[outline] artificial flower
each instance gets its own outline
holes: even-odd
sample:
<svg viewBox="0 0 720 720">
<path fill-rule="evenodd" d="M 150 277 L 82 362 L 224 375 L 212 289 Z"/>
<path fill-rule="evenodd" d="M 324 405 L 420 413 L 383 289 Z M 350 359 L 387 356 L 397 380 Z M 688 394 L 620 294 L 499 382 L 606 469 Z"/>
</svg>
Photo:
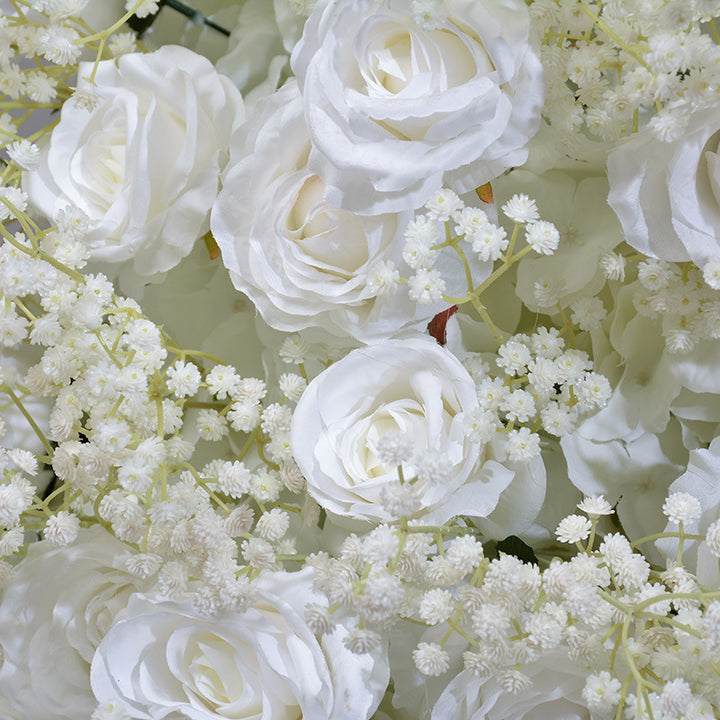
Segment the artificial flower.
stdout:
<svg viewBox="0 0 720 720">
<path fill-rule="evenodd" d="M 0 683 L 3 698 L 13 716 L 29 720 L 75 720 L 79 717 L 89 717 L 96 704 L 90 687 L 89 670 L 95 649 L 119 612 L 124 609 L 132 593 L 147 585 L 129 572 L 125 563 L 132 555 L 132 551 L 100 526 L 81 530 L 77 540 L 69 546 L 58 547 L 46 541 L 33 544 L 27 555 L 16 567 L 9 587 L 4 589 L 0 603 L 0 639 L 4 660 L 0 669 Z"/>
<path fill-rule="evenodd" d="M 411 0 L 394 0 L 380 6 L 370 0 L 323 0 L 315 5 L 290 61 L 298 79 L 312 143 L 309 166 L 328 185 L 327 200 L 333 204 L 367 214 L 419 208 L 442 185 L 465 194 L 527 159 L 527 142 L 538 129 L 544 91 L 541 66 L 530 41 L 528 13 L 524 2 L 491 0 L 453 0 L 436 4 L 437 11 L 428 21 Z"/>
<path fill-rule="evenodd" d="M 466 422 L 479 405 L 473 380 L 456 358 L 431 339 L 421 336 L 389 341 L 353 351 L 315 378 L 301 398 L 293 417 L 292 445 L 297 463 L 307 479 L 308 491 L 325 510 L 340 516 L 373 521 L 393 520 L 398 499 L 407 495 L 407 514 L 423 516 L 425 522 L 442 524 L 456 512 L 484 519 L 496 508 L 500 495 L 519 475 L 521 487 L 527 475 L 544 487 L 544 474 L 534 462 L 531 469 L 511 462 L 499 463 L 492 441 L 486 445 L 468 437 Z M 416 483 L 398 484 L 398 466 L 402 467 L 405 479 Z"/>
<path fill-rule="evenodd" d="M 618 216 L 628 243 L 645 255 L 671 261 L 692 261 L 701 268 L 710 260 L 720 255 L 720 161 L 718 154 L 720 123 L 720 105 L 716 104 L 692 114 L 687 127 L 678 138 L 667 142 L 659 142 L 648 129 L 639 133 L 609 154 L 607 171 L 610 188 L 608 202 Z"/>
<path fill-rule="evenodd" d="M 306 604 L 321 600 L 312 590 L 311 570 L 294 573 L 269 572 L 253 583 L 253 603 L 245 612 L 206 617 L 189 602 L 162 601 L 139 595 L 132 596 L 123 618 L 110 629 L 95 653 L 92 669 L 92 688 L 99 702 L 123 704 L 130 718 L 159 720 L 179 713 L 194 720 L 254 720 L 261 717 L 286 720 L 304 717 L 320 720 L 368 720 L 379 703 L 388 681 L 388 664 L 379 650 L 374 654 L 355 655 L 342 645 L 347 630 L 340 627 L 319 639 L 314 636 L 304 618 Z"/>
<path fill-rule="evenodd" d="M 133 272 L 146 280 L 171 269 L 190 253 L 196 240 L 209 230 L 209 209 L 219 190 L 219 176 L 227 161 L 230 134 L 244 119 L 243 102 L 237 89 L 204 58 L 180 46 L 165 46 L 152 54 L 135 53 L 99 63 L 91 81 L 93 64 L 80 64 L 78 84 L 92 94 L 90 109 L 73 100 L 64 105 L 60 120 L 43 148 L 39 170 L 26 174 L 24 184 L 32 203 L 52 220 L 70 204 L 78 208 L 87 216 L 88 233 L 85 239 L 93 261 L 109 266 L 125 265 L 127 279 Z"/>
<path fill-rule="evenodd" d="M 411 272 L 402 260 L 403 234 L 412 214 L 404 213 L 365 217 L 334 207 L 326 199 L 326 183 L 306 166 L 311 147 L 296 81 L 291 81 L 259 105 L 233 143 L 233 154 L 211 217 L 212 231 L 235 286 L 251 299 L 269 325 L 284 332 L 315 328 L 330 336 L 349 337 L 351 341 L 370 342 L 389 337 L 409 328 L 419 330 L 444 306 L 440 301 L 423 307 L 411 301 L 405 292 L 381 292 L 370 283 L 379 266 Z"/>
</svg>

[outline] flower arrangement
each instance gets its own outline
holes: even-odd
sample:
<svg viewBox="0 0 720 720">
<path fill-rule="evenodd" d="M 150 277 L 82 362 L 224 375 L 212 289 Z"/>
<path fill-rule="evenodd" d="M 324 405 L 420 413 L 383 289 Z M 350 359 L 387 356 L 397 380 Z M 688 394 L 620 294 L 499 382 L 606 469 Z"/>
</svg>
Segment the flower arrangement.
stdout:
<svg viewBox="0 0 720 720">
<path fill-rule="evenodd" d="M 4 720 L 297 720 L 710 720 L 720 716 L 720 283 L 720 1 L 690 0 L 198 0 L 196 8 L 175 0 L 4 0 L 0 27 L 0 719 Z"/>
</svg>

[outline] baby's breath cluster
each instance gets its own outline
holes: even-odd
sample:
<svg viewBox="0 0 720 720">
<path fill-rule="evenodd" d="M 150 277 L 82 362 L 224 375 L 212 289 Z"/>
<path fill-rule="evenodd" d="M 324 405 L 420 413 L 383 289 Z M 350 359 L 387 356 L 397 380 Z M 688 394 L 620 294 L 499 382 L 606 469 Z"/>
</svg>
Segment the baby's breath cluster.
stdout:
<svg viewBox="0 0 720 720">
<path fill-rule="evenodd" d="M 388 628 L 403 618 L 416 618 L 421 622 L 434 625 L 458 618 L 460 606 L 450 590 L 468 576 L 473 575 L 484 562 L 483 546 L 473 535 L 472 529 L 456 523 L 435 527 L 410 524 L 404 518 L 397 526 L 381 525 L 362 536 L 352 534 L 346 538 L 336 559 L 322 553 L 310 556 L 306 562 L 315 569 L 315 586 L 328 597 L 332 608 L 341 615 L 351 614 L 360 617 L 357 629 L 346 637 L 345 644 L 352 652 L 365 653 L 377 647 Z M 439 675 L 447 669 L 447 656 L 444 650 L 433 655 L 436 670 L 425 674 Z M 319 634 L 330 631 L 334 625 L 326 613 L 313 629 Z"/>
<path fill-rule="evenodd" d="M 718 37 L 714 22 L 720 11 L 717 2 L 702 0 L 660 0 L 656 2 L 637 2 L 633 0 L 533 0 L 529 9 L 542 44 L 541 57 L 547 72 L 548 91 L 546 97 L 544 115 L 555 137 L 569 154 L 580 157 L 585 152 L 583 131 L 603 141 L 613 141 L 647 124 L 660 140 L 669 141 L 680 137 L 692 111 L 715 103 L 720 79 L 720 52 L 717 46 Z"/>
<path fill-rule="evenodd" d="M 568 348 L 556 328 L 541 328 L 531 335 L 521 334 L 513 336 L 501 346 L 495 356 L 469 352 L 461 359 L 476 383 L 480 409 L 466 420 L 466 432 L 470 437 L 485 442 L 504 437 L 505 453 L 510 461 L 527 462 L 540 452 L 540 429 L 557 438 L 572 431 L 583 416 L 605 405 L 611 393 L 609 381 L 602 375 L 592 371 L 593 363 L 584 351 Z"/>
<path fill-rule="evenodd" d="M 1 177 L 4 185 L 18 185 L 21 171 L 36 169 L 39 153 L 36 141 L 48 131 L 49 111 L 58 111 L 66 100 L 75 94 L 73 79 L 81 60 L 99 61 L 136 50 L 135 34 L 123 28 L 125 22 L 137 9 L 148 3 L 144 0 L 128 3 L 128 12 L 111 27 L 95 34 L 81 17 L 89 0 L 31 0 L 11 3 L 14 10 L 0 17 L 0 147 L 5 147 L 11 161 L 5 168 Z M 43 114 L 46 120 L 32 135 L 25 132 L 23 126 L 30 116 Z M 77 102 L 92 102 L 92 85 L 78 91 Z"/>
<path fill-rule="evenodd" d="M 559 542 L 577 544 L 579 553 L 567 561 L 556 558 L 542 567 L 505 553 L 490 559 L 471 529 L 457 525 L 432 528 L 405 523 L 395 527 L 383 525 L 362 536 L 349 535 L 336 559 L 322 553 L 307 558 L 315 570 L 315 586 L 327 595 L 332 608 L 308 607 L 307 620 L 318 635 L 333 631 L 333 613 L 359 615 L 359 627 L 346 637 L 346 645 L 356 653 L 370 652 L 378 646 L 389 625 L 405 618 L 427 627 L 411 656 L 418 670 L 426 676 L 444 675 L 458 658 L 456 638 L 467 642 L 461 658 L 466 670 L 481 679 L 494 678 L 506 693 L 521 693 L 534 685 L 531 674 L 523 671 L 537 661 L 563 653 L 588 676 L 581 695 L 595 718 L 672 718 L 681 716 L 710 720 L 720 709 L 720 674 L 717 668 L 720 649 L 720 591 L 703 589 L 680 559 L 664 571 L 654 570 L 636 546 L 660 538 L 675 538 L 681 545 L 696 536 L 684 535 L 682 527 L 631 543 L 622 533 L 597 534 L 599 520 L 615 511 L 602 496 L 587 497 L 577 506 L 580 513 L 563 518 L 556 529 Z M 687 493 L 672 493 L 665 502 L 665 514 L 677 524 L 698 518 L 699 501 Z"/>
<path fill-rule="evenodd" d="M 505 698 L 532 690 L 538 665 L 554 673 L 559 660 L 577 672 L 577 697 L 596 720 L 708 720 L 720 716 L 720 590 L 708 586 L 720 560 L 720 520 L 709 521 L 708 495 L 670 491 L 662 507 L 666 531 L 635 538 L 603 495 L 586 497 L 562 517 L 562 482 L 585 472 L 600 491 L 616 494 L 588 465 L 566 454 L 567 478 L 559 460 L 581 422 L 608 405 L 598 425 L 623 424 L 607 377 L 629 360 L 617 341 L 627 321 L 663 337 L 668 354 L 691 353 L 700 343 L 720 340 L 720 256 L 710 254 L 698 267 L 629 253 L 620 240 L 588 253 L 595 277 L 574 294 L 563 291 L 564 262 L 579 233 L 544 219 L 533 196 L 517 193 L 495 207 L 490 184 L 477 188 L 475 203 L 443 187 L 407 223 L 402 240 L 359 280 L 364 300 L 406 290 L 422 326 L 437 312 L 427 331 L 454 353 L 452 371 L 422 367 L 410 378 L 404 365 L 380 410 L 355 425 L 351 450 L 340 442 L 339 465 L 369 460 L 343 491 L 362 500 L 362 483 L 375 483 L 380 516 L 335 513 L 312 488 L 313 472 L 300 468 L 302 439 L 297 406 L 319 369 L 347 355 L 340 323 L 332 340 L 310 332 L 275 339 L 277 380 L 254 377 L 201 349 L 186 349 L 90 264 L 91 220 L 75 206 L 37 223 L 22 178 L 43 165 L 43 146 L 65 101 L 92 110 L 100 99 L 98 64 L 138 48 L 124 22 L 159 12 L 158 0 L 128 0 L 117 23 L 97 34 L 82 19 L 88 0 L 11 0 L 0 22 L 0 380 L 0 495 L 0 594 L 11 595 L 33 540 L 57 554 L 98 524 L 127 546 L 121 569 L 155 601 L 189 601 L 219 625 L 252 608 L 273 623 L 265 586 L 270 578 L 304 577 L 317 593 L 304 608 L 304 622 L 328 649 L 341 637 L 346 650 L 391 664 L 391 674 L 408 664 L 437 683 L 494 682 Z M 563 158 L 596 159 L 618 140 L 645 127 L 661 141 L 677 140 L 694 111 L 717 103 L 720 69 L 717 0 L 530 0 L 527 4 L 538 37 L 547 81 L 543 128 L 528 152 L 540 165 L 547 136 Z M 693 425 L 672 420 L 657 443 L 682 445 L 712 470 L 717 455 Z M 446 34 L 450 5 L 440 0 L 412 0 L 405 10 L 432 38 Z M 315 4 L 312 0 L 274 3 L 284 48 L 288 21 L 298 31 Z M 497 493 L 486 516 L 464 504 L 480 485 L 469 484 L 485 469 Z M 503 276 L 514 321 L 494 313 L 487 290 Z M 455 358 L 469 371 L 460 389 L 444 394 L 425 393 L 433 384 L 462 372 Z M 514 531 L 534 548 L 506 535 L 503 514 L 522 516 L 535 503 L 534 514 Z M 103 698 L 92 718 L 129 718 L 123 707 Z M 526 482 L 537 498 L 494 480 L 493 469 Z M 533 303 L 518 290 L 524 269 L 535 262 Z M 447 490 L 457 458 L 468 463 L 466 484 Z M 412 639 L 410 651 L 388 647 L 391 628 Z M 389 685 L 387 701 L 405 702 L 399 683 Z M 435 331 L 459 310 L 453 334 Z M 589 421 L 583 443 L 602 446 Z M 325 468 L 327 448 L 319 443 L 313 459 Z M 440 498 L 430 511 L 422 502 L 430 489 Z M 208 233 L 204 239 L 212 257 L 219 244 Z M 679 449 L 671 454 L 673 469 L 684 463 Z M 119 174 L 114 155 L 102 168 Z M 447 429 L 448 441 L 440 451 L 435 440 Z M 665 566 L 650 564 L 662 555 L 671 557 Z M 326 423 L 318 411 L 306 423 Z M 342 404 L 336 390 L 326 405 Z M 403 384 L 417 384 L 408 400 Z"/>
<path fill-rule="evenodd" d="M 668 351 L 675 354 L 685 354 L 692 351 L 701 340 L 717 340 L 720 336 L 720 292 L 707 279 L 699 269 L 689 264 L 681 265 L 651 258 L 639 261 L 637 268 L 638 287 L 633 297 L 634 306 L 640 315 L 661 320 L 663 337 Z"/>
<path fill-rule="evenodd" d="M 290 516 L 317 518 L 317 511 L 303 500 L 295 500 L 304 483 L 291 455 L 289 435 L 292 408 L 306 384 L 295 372 L 283 373 L 272 402 L 264 380 L 244 376 L 205 353 L 184 350 L 146 317 L 134 301 L 117 295 L 105 276 L 80 273 L 86 261 L 83 214 L 71 207 L 59 214 L 57 226 L 42 231 L 19 209 L 13 210 L 25 232 L 12 233 L 3 225 L 0 249 L 0 348 L 11 350 L 23 344 L 36 348 L 37 361 L 23 373 L 3 372 L 0 388 L 4 404 L 15 407 L 30 421 L 46 452 L 38 457 L 22 449 L 3 451 L 0 460 L 3 478 L 0 488 L 0 558 L 22 550 L 24 530 L 40 531 L 49 541 L 63 545 L 73 540 L 81 524 L 101 523 L 141 553 L 133 558 L 133 572 L 143 577 L 156 577 L 160 593 L 174 597 L 186 590 L 189 578 L 202 578 L 195 600 L 207 612 L 246 603 L 246 580 L 264 568 L 277 567 L 296 553 Z M 51 406 L 46 429 L 40 428 L 25 407 L 31 398 L 47 398 Z M 190 462 L 200 441 L 219 443 L 213 459 L 197 468 Z M 42 494 L 29 480 L 42 467 L 52 467 L 54 483 Z"/>
<path fill-rule="evenodd" d="M 423 208 L 425 212 L 417 215 L 406 227 L 403 260 L 416 273 L 408 278 L 401 278 L 396 266 L 380 263 L 370 274 L 370 289 L 374 292 L 388 292 L 397 288 L 398 283 L 407 283 L 409 297 L 419 304 L 448 303 L 458 305 L 471 304 L 494 335 L 501 342 L 502 337 L 481 299 L 482 294 L 499 278 L 530 251 L 540 255 L 551 255 L 558 249 L 560 237 L 558 230 L 552 223 L 541 220 L 535 201 L 524 194 L 514 195 L 502 208 L 503 213 L 513 224 L 510 235 L 481 208 L 467 205 L 452 190 L 442 189 L 433 195 Z M 457 273 L 448 273 L 448 267 L 456 267 L 458 262 L 462 268 L 460 284 Z M 492 199 L 489 185 L 478 190 L 481 196 Z"/>
</svg>

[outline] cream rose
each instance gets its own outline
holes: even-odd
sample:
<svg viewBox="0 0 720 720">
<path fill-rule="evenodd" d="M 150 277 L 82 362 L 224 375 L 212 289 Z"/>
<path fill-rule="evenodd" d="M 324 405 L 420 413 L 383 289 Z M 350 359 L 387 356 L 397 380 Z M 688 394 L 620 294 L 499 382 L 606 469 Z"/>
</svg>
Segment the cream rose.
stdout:
<svg viewBox="0 0 720 720">
<path fill-rule="evenodd" d="M 132 269 L 127 272 L 147 278 L 170 269 L 190 252 L 196 240 L 209 229 L 209 210 L 219 191 L 219 176 L 226 163 L 231 132 L 245 119 L 242 98 L 229 79 L 218 74 L 208 60 L 182 47 L 166 46 L 152 54 L 126 54 L 116 61 L 99 62 L 94 86 L 87 82 L 93 64 L 81 63 L 78 85 L 93 93 L 97 101 L 90 111 L 71 100 L 64 104 L 60 120 L 42 151 L 40 169 L 25 174 L 24 185 L 32 203 L 51 219 L 67 205 L 75 205 L 87 215 L 91 226 L 87 238 L 92 260 L 115 265 L 132 261 Z"/>
<path fill-rule="evenodd" d="M 361 342 L 369 342 L 393 335 L 407 328 L 421 329 L 445 305 L 420 306 L 412 302 L 404 291 L 379 296 L 368 284 L 369 275 L 380 262 L 392 262 L 407 276 L 412 272 L 402 261 L 403 232 L 411 214 L 387 214 L 367 218 L 332 206 L 325 198 L 325 183 L 306 166 L 310 145 L 297 83 L 291 81 L 260 105 L 233 143 L 233 155 L 223 182 L 223 188 L 212 211 L 212 230 L 234 285 L 251 299 L 269 325 L 285 332 L 317 327 L 336 337 L 351 337 Z M 458 275 L 464 281 L 462 269 L 457 267 Z"/>
<path fill-rule="evenodd" d="M 0 644 L 4 658 L 0 671 L 0 685 L 3 697 L 12 715 L 23 720 L 75 720 L 89 717 L 96 705 L 89 684 L 90 663 L 96 647 L 119 611 L 125 607 L 131 594 L 142 588 L 141 582 L 124 570 L 124 561 L 132 555 L 130 549 L 99 526 L 81 531 L 73 544 L 59 548 L 45 541 L 31 544 L 26 557 L 17 565 L 15 574 L 0 601 Z"/>
<path fill-rule="evenodd" d="M 692 261 L 702 268 L 711 257 L 720 255 L 720 104 L 694 113 L 682 138 L 672 142 L 660 142 L 649 132 L 641 132 L 611 152 L 608 158 L 609 203 L 617 215 L 630 245 L 644 254 L 670 261 Z"/>
<path fill-rule="evenodd" d="M 252 582 L 257 594 L 255 603 L 246 613 L 207 617 L 200 615 L 190 602 L 155 601 L 137 594 L 130 601 L 125 616 L 107 634 L 94 656 L 91 674 L 92 688 L 100 702 L 122 703 L 132 719 L 155 720 L 180 716 L 194 720 L 231 720 L 267 718 L 274 720 L 368 720 L 379 703 L 388 683 L 388 665 L 383 655 L 353 655 L 341 643 L 345 632 L 341 627 L 318 641 L 303 620 L 305 604 L 323 602 L 312 590 L 311 569 L 295 573 L 269 573 Z"/>
<path fill-rule="evenodd" d="M 532 680 L 532 687 L 521 693 L 511 693 L 502 689 L 493 678 L 477 678 L 468 670 L 462 671 L 452 680 L 435 705 L 432 712 L 432 720 L 560 720 L 590 720 L 591 714 L 581 695 L 588 672 L 580 663 L 570 661 L 565 652 L 551 651 L 543 654 L 534 662 L 522 667 L 522 672 Z"/>
<path fill-rule="evenodd" d="M 467 416 L 478 407 L 475 383 L 454 355 L 426 336 L 413 338 L 393 340 L 353 351 L 316 377 L 301 398 L 293 416 L 291 439 L 294 456 L 307 481 L 308 492 L 324 509 L 337 515 L 376 522 L 390 520 L 398 516 L 389 506 L 387 490 L 398 483 L 397 466 L 382 462 L 379 444 L 384 435 L 397 432 L 411 439 L 414 460 L 403 465 L 406 479 L 425 466 L 428 459 L 418 459 L 428 450 L 441 461 L 441 478 L 420 480 L 413 484 L 415 505 L 407 514 L 423 515 L 428 522 L 441 523 L 458 514 L 485 517 L 494 510 L 503 491 L 515 477 L 513 465 L 500 463 L 492 458 L 492 449 L 470 440 L 465 433 Z"/>
<path fill-rule="evenodd" d="M 415 14 L 412 0 L 322 0 L 315 7 L 292 54 L 291 65 L 299 81 L 313 147 L 308 165 L 328 184 L 327 200 L 335 205 L 369 214 L 418 208 L 444 184 L 463 194 L 527 160 L 526 144 L 538 129 L 544 93 L 541 65 L 529 42 L 529 16 L 524 2 L 516 0 L 450 0 L 438 5 L 438 15 L 427 21 Z"/>
</svg>

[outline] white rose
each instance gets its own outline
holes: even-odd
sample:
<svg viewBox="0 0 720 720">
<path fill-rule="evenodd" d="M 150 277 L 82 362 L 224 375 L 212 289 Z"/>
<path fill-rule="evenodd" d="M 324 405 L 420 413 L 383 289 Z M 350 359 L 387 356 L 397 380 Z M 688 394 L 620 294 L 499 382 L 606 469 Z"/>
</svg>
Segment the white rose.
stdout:
<svg viewBox="0 0 720 720">
<path fill-rule="evenodd" d="M 92 666 L 92 688 L 100 702 L 123 702 L 131 718 L 147 720 L 182 716 L 193 720 L 248 719 L 295 720 L 302 717 L 314 720 L 368 720 L 379 703 L 388 683 L 388 666 L 384 656 L 353 655 L 341 644 L 345 631 L 341 627 L 318 641 L 303 620 L 305 604 L 323 602 L 312 590 L 311 569 L 295 573 L 269 573 L 252 582 L 258 596 L 254 605 L 246 613 L 208 617 L 200 615 L 191 602 L 154 601 L 139 594 L 131 598 L 125 617 L 110 630 L 98 648 Z"/>
<path fill-rule="evenodd" d="M 94 89 L 98 102 L 90 112 L 70 100 L 64 104 L 59 123 L 42 151 L 39 171 L 25 174 L 24 185 L 32 202 L 49 217 L 55 217 L 58 211 L 71 204 L 83 210 L 92 224 L 86 239 L 94 261 L 116 264 L 132 261 L 132 272 L 145 277 L 168 271 L 190 252 L 197 238 L 209 229 L 209 211 L 219 189 L 219 176 L 226 163 L 230 134 L 245 119 L 241 96 L 229 79 L 218 74 L 208 60 L 189 50 L 175 46 L 166 46 L 154 53 L 124 55 L 116 61 L 100 62 L 95 77 L 96 87 L 84 82 L 92 71 L 93 64 L 80 64 L 79 85 Z"/>
<path fill-rule="evenodd" d="M 418 504 L 417 514 L 423 514 L 426 521 L 440 524 L 457 514 L 485 517 L 497 506 L 500 495 L 516 476 L 511 464 L 502 465 L 490 457 L 492 450 L 470 440 L 465 434 L 465 415 L 478 407 L 475 384 L 457 358 L 425 335 L 415 338 L 387 341 L 370 347 L 353 350 L 314 379 L 301 398 L 293 416 L 291 439 L 294 456 L 307 481 L 308 492 L 324 509 L 337 515 L 372 521 L 393 520 L 385 498 L 386 487 L 398 483 L 397 467 L 384 464 L 379 457 L 378 441 L 387 433 L 399 432 L 411 438 L 415 455 L 430 450 L 443 458 L 444 477 L 435 482 L 419 482 L 413 485 Z M 408 481 L 416 469 L 411 462 L 403 466 Z"/>
<path fill-rule="evenodd" d="M 411 214 L 386 214 L 367 218 L 334 207 L 324 198 L 325 186 L 322 180 L 306 167 L 310 144 L 297 85 L 293 80 L 260 104 L 234 143 L 233 156 L 240 155 L 229 164 L 221 192 L 212 212 L 211 227 L 235 287 L 249 296 L 267 323 L 278 330 L 295 331 L 315 326 L 337 337 L 352 337 L 365 343 L 395 334 L 403 328 L 422 328 L 444 305 L 420 306 L 410 300 L 404 288 L 393 294 L 377 296 L 368 286 L 368 276 L 380 261 L 392 261 L 406 277 L 412 272 L 402 261 L 403 232 Z M 456 274 L 464 283 L 464 273 L 458 265 Z"/>
<path fill-rule="evenodd" d="M 419 24 L 411 0 L 391 0 L 380 4 L 372 0 L 324 0 L 316 4 L 290 62 L 299 82 L 313 146 L 309 165 L 328 184 L 328 200 L 335 205 L 370 214 L 420 207 L 442 184 L 464 194 L 526 160 L 528 139 L 538 130 L 544 90 L 541 65 L 529 42 L 529 16 L 524 2 L 516 0 L 449 0 L 443 3 L 436 23 Z"/>
<path fill-rule="evenodd" d="M 609 203 L 618 216 L 629 244 L 646 255 L 672 261 L 692 261 L 701 267 L 713 256 L 720 255 L 720 157 L 718 153 L 720 138 L 720 104 L 693 114 L 681 138 L 672 142 L 660 142 L 648 131 L 639 133 L 610 153 L 608 159 Z"/>
<path fill-rule="evenodd" d="M 581 695 L 588 672 L 581 663 L 569 661 L 566 653 L 552 650 L 541 655 L 536 662 L 523 665 L 522 670 L 532 681 L 532 687 L 523 692 L 513 693 L 503 690 L 493 678 L 480 679 L 467 670 L 460 672 L 450 683 L 433 708 L 432 720 L 559 720 L 590 720 L 591 715 Z"/>
<path fill-rule="evenodd" d="M 75 720 L 89 717 L 95 707 L 89 680 L 90 664 L 96 647 L 120 610 L 124 608 L 131 594 L 139 589 L 140 581 L 124 570 L 124 562 L 131 554 L 131 550 L 100 527 L 80 531 L 75 543 L 59 548 L 44 540 L 30 545 L 27 555 L 17 566 L 12 582 L 3 592 L 0 602 L 0 643 L 4 657 L 0 672 L 0 685 L 4 699 L 14 715 L 23 720 Z"/>
</svg>

